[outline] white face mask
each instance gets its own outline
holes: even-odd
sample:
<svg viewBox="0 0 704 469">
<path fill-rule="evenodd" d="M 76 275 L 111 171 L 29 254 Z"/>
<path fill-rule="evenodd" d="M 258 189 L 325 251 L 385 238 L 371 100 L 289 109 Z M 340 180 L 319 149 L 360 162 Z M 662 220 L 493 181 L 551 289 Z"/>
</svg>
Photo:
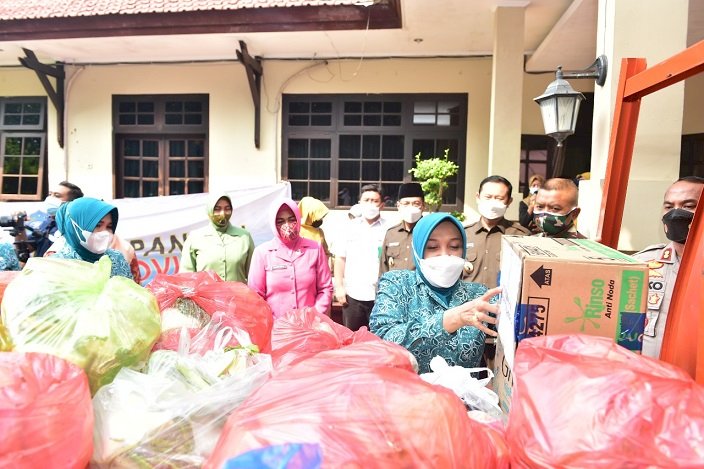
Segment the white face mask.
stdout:
<svg viewBox="0 0 704 469">
<path fill-rule="evenodd" d="M 372 220 L 376 219 L 379 215 L 380 209 L 377 205 L 369 203 L 362 203 L 361 206 L 362 217 L 368 220 Z"/>
<path fill-rule="evenodd" d="M 454 285 L 459 279 L 464 267 L 465 262 L 463 258 L 457 256 L 445 255 L 424 259 L 420 259 L 419 262 L 420 271 L 429 283 L 433 286 L 440 288 L 448 288 Z"/>
<path fill-rule="evenodd" d="M 84 230 L 73 221 L 72 222 L 77 235 L 78 235 L 80 244 L 89 251 L 96 254 L 104 254 L 111 244 L 114 234 L 109 231 L 92 232 Z"/>
<path fill-rule="evenodd" d="M 54 215 L 58 209 L 63 203 L 62 200 L 54 196 L 50 195 L 45 198 L 46 210 L 49 215 Z"/>
<path fill-rule="evenodd" d="M 530 187 L 529 191 L 531 195 L 537 194 L 539 187 Z"/>
<path fill-rule="evenodd" d="M 478 210 L 480 214 L 485 218 L 489 220 L 493 220 L 504 216 L 507 206 L 500 201 L 495 199 L 480 199 L 478 202 Z"/>
<path fill-rule="evenodd" d="M 416 222 L 421 218 L 422 212 L 420 208 L 412 206 L 406 207 L 399 207 L 399 212 L 403 221 L 407 223 L 412 224 Z"/>
</svg>

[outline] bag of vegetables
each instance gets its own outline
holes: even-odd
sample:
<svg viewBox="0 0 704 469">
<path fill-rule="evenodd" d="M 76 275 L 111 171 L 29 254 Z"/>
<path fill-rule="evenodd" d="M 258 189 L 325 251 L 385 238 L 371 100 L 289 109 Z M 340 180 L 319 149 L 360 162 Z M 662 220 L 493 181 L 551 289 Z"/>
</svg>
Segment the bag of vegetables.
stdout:
<svg viewBox="0 0 704 469">
<path fill-rule="evenodd" d="M 33 468 L 60 469 L 69 468 L 84 469 L 89 462 L 93 448 L 91 437 L 93 430 L 93 410 L 85 372 L 75 365 L 55 356 L 39 353 L 2 352 L 0 356 L 0 468 Z"/>
<path fill-rule="evenodd" d="M 230 413 L 269 377 L 272 364 L 268 355 L 258 354 L 247 348 L 231 348 L 225 345 L 228 341 L 227 333 L 234 332 L 227 326 L 215 326 L 206 329 L 194 339 L 199 342 L 210 341 L 209 337 L 204 340 L 201 336 L 215 332 L 214 347 L 201 355 L 188 353 L 189 334 L 182 335 L 181 351 L 159 350 L 152 353 L 145 374 L 124 368 L 111 384 L 104 387 L 95 395 L 94 404 L 96 421 L 94 435 L 95 449 L 92 462 L 99 467 L 158 467 L 199 468 L 212 451 L 218 440 L 221 429 Z M 138 415 L 139 425 L 134 424 Z"/>
<path fill-rule="evenodd" d="M 161 314 L 162 334 L 153 349 L 177 350 L 181 335 L 181 328 L 187 328 L 191 336 L 195 336 L 210 320 L 211 316 L 217 312 L 222 312 L 227 316 L 226 321 L 232 326 L 247 332 L 255 345 L 262 351 L 266 352 L 270 350 L 271 331 L 273 320 L 272 312 L 265 300 L 243 283 L 224 281 L 214 272 L 197 272 L 168 275 L 159 273 L 147 287 L 156 296 Z M 231 346 L 239 345 L 234 337 Z"/>
<path fill-rule="evenodd" d="M 10 340 L 15 350 L 25 352 L 44 352 L 64 358 L 86 370 L 92 393 L 111 381 L 122 367 L 142 368 L 160 331 L 160 322 L 156 301 L 149 291 L 124 277 L 110 277 L 111 260 L 104 256 L 94 264 L 81 261 L 50 258 L 30 258 L 22 272 L 6 289 L 2 305 L 2 321 L 7 331 L 0 330 L 0 335 L 7 334 L 9 338 L 0 337 L 0 343 Z"/>
</svg>

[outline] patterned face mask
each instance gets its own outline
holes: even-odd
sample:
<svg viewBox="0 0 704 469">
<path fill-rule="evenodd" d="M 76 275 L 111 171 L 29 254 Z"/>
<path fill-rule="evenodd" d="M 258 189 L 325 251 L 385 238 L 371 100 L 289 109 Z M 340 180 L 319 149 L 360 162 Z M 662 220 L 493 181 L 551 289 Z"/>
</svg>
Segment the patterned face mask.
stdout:
<svg viewBox="0 0 704 469">
<path fill-rule="evenodd" d="M 549 235 L 555 235 L 569 230 L 574 225 L 574 218 L 573 214 L 575 209 L 574 208 L 564 215 L 544 211 L 540 212 L 536 211 L 533 215 L 533 219 L 539 229 Z"/>
<path fill-rule="evenodd" d="M 291 223 L 285 223 L 279 227 L 279 234 L 282 240 L 286 242 L 292 242 L 298 239 L 299 235 L 299 226 L 297 222 Z"/>
</svg>

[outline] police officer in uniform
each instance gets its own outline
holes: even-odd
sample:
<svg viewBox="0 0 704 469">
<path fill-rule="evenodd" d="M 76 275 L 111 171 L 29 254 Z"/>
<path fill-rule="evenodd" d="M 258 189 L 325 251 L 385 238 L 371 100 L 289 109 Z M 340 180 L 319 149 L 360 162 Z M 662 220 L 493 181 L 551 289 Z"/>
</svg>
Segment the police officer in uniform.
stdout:
<svg viewBox="0 0 704 469">
<path fill-rule="evenodd" d="M 669 187 L 665 194 L 662 211 L 662 221 L 669 243 L 651 245 L 633 256 L 649 265 L 648 309 L 643 340 L 643 355 L 659 358 L 667 320 L 670 302 L 691 222 L 704 186 L 704 178 L 690 176 L 679 179 Z"/>
<path fill-rule="evenodd" d="M 401 184 L 397 199 L 397 208 L 401 217 L 402 221 L 388 229 L 383 241 L 379 271 L 379 276 L 391 270 L 403 269 L 414 270 L 415 266 L 411 249 L 412 233 L 413 228 L 422 215 L 425 208 L 424 195 L 421 185 L 415 182 Z"/>
</svg>

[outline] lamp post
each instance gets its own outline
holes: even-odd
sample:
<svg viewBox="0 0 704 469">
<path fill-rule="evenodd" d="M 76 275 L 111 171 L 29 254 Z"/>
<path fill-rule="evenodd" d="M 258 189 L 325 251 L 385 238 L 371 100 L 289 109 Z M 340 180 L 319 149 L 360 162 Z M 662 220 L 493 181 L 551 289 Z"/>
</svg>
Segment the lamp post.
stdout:
<svg viewBox="0 0 704 469">
<path fill-rule="evenodd" d="M 571 72 L 563 72 L 562 67 L 558 67 L 555 80 L 549 84 L 544 93 L 534 99 L 540 107 L 542 117 L 546 135 L 553 137 L 557 142 L 557 153 L 553 170 L 553 177 L 561 173 L 564 162 L 564 148 L 563 141 L 575 131 L 580 105 L 585 98 L 583 94 L 574 90 L 565 78 L 594 78 L 599 86 L 604 86 L 608 69 L 606 56 L 600 55 L 592 65 L 583 71 Z"/>
</svg>

